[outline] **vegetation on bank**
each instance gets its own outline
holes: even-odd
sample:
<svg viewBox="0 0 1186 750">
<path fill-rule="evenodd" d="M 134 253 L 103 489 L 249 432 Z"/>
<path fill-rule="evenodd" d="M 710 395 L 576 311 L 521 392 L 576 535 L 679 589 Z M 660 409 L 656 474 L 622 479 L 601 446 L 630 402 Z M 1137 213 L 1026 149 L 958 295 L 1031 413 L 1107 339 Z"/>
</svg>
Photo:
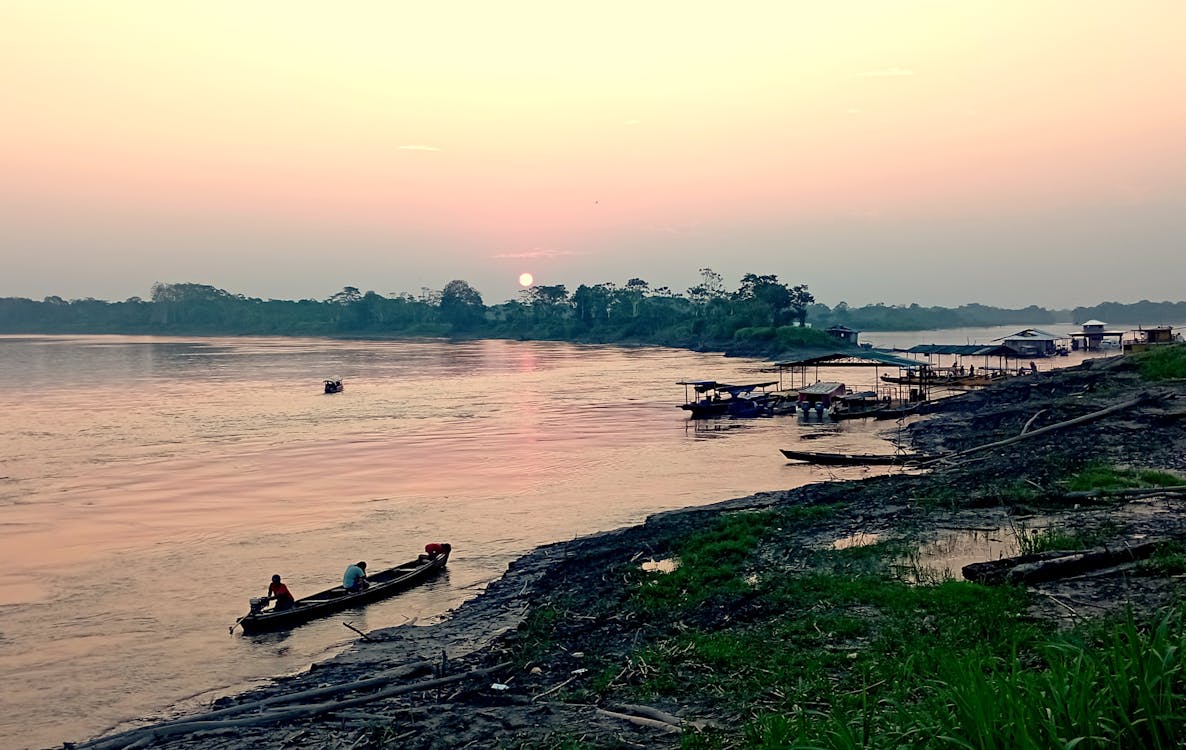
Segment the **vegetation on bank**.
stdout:
<svg viewBox="0 0 1186 750">
<path fill-rule="evenodd" d="M 839 324 L 859 330 L 907 330 L 1016 324 L 1055 324 L 1087 319 L 1097 314 L 1097 307 L 1057 312 L 1034 306 L 1014 310 L 971 304 L 953 308 L 877 304 L 853 307 L 842 301 L 833 307 L 818 303 L 805 284 L 786 284 L 773 275 L 745 274 L 736 290 L 726 290 L 721 275 L 704 267 L 700 282 L 682 293 L 635 278 L 622 285 L 606 282 L 569 289 L 564 285 L 538 285 L 522 291 L 518 300 L 487 306 L 480 292 L 463 280 L 452 280 L 442 290 L 422 289 L 419 294 L 364 292 L 349 286 L 323 300 L 285 300 L 253 298 L 198 283 L 154 284 L 149 300 L 135 297 L 117 303 L 88 298 L 69 301 L 53 295 L 40 301 L 22 298 L 0 298 L 0 333 L 111 333 L 201 335 L 302 335 L 368 337 L 466 337 L 559 340 L 605 343 L 639 343 L 770 355 L 797 348 L 834 347 L 835 341 L 823 337 L 821 330 Z M 1186 303 L 1141 303 L 1109 310 L 1112 322 L 1186 319 Z"/>
<path fill-rule="evenodd" d="M 648 572 L 631 563 L 617 572 L 627 582 L 625 602 L 603 602 L 604 611 L 582 611 L 582 618 L 633 618 L 655 630 L 627 655 L 584 653 L 584 663 L 596 678 L 557 697 L 574 703 L 627 703 L 682 707 L 685 714 L 727 716 L 733 719 L 683 734 L 685 750 L 824 748 L 1046 748 L 1179 747 L 1186 738 L 1186 611 L 1178 606 L 1143 621 L 1132 614 L 1056 632 L 1026 616 L 1029 595 L 1021 588 L 986 586 L 903 571 L 904 542 L 886 541 L 840 549 L 786 545 L 787 533 L 833 513 L 837 505 L 727 514 L 709 528 L 672 541 L 673 570 Z M 519 657 L 527 664 L 556 646 L 552 630 L 566 619 L 564 602 L 537 611 L 524 631 Z M 576 737 L 552 737 L 558 747 L 591 748 Z"/>
<path fill-rule="evenodd" d="M 1159 346 L 1133 355 L 1143 378 L 1152 381 L 1159 381 L 1186 378 L 1186 345 L 1175 345 Z"/>
</svg>

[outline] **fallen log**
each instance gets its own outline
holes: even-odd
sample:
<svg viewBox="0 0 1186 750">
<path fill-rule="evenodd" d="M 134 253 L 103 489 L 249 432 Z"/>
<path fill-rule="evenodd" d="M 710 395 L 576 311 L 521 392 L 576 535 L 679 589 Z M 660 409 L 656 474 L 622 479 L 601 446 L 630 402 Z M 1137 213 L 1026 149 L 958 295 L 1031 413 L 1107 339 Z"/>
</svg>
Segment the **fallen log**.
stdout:
<svg viewBox="0 0 1186 750">
<path fill-rule="evenodd" d="M 151 727 L 157 729 L 198 721 L 212 721 L 240 714 L 255 712 L 285 704 L 329 697 L 355 691 L 384 685 L 396 679 L 413 676 L 431 670 L 433 662 L 421 661 L 386 670 L 371 678 L 274 696 L 184 718 L 155 724 Z M 119 741 L 128 741 L 131 736 L 141 734 L 147 728 L 138 728 L 77 745 L 78 750 L 88 750 L 106 747 L 120 747 Z"/>
<path fill-rule="evenodd" d="M 1125 544 L 1100 547 L 1084 551 L 1054 551 L 1024 555 L 992 561 L 971 564 L 963 567 L 962 572 L 965 579 L 984 584 L 1013 583 L 1037 583 L 1065 578 L 1146 558 L 1152 555 L 1165 540 L 1158 539 L 1134 544 Z"/>
<path fill-rule="evenodd" d="M 1006 439 L 982 445 L 922 462 L 919 466 L 924 467 L 930 466 L 940 462 L 962 457 L 983 451 L 1002 447 L 1077 425 L 1087 423 L 1124 410 L 1133 408 L 1151 400 L 1163 398 L 1165 394 L 1151 394 L 1147 392 L 1143 392 L 1135 398 L 1079 417 L 1050 425 Z"/>
<path fill-rule="evenodd" d="M 634 724 L 640 726 L 648 727 L 669 733 L 682 733 L 682 727 L 667 722 L 655 719 L 610 711 L 603 709 L 597 709 L 597 713 L 613 718 L 626 721 Z"/>
<path fill-rule="evenodd" d="M 402 694 L 431 689 L 491 673 L 510 666 L 512 662 L 504 662 L 487 668 L 477 669 L 451 676 L 427 680 L 412 684 L 392 687 L 367 695 L 344 700 L 300 705 L 237 719 L 207 720 L 184 720 L 163 725 L 156 725 L 128 732 L 118 736 L 96 740 L 77 746 L 88 750 L 110 750 L 125 749 L 147 740 L 151 742 L 183 734 L 205 733 L 231 728 L 256 727 L 274 723 L 304 719 L 341 709 L 354 707 Z"/>
<path fill-rule="evenodd" d="M 1084 491 L 1067 492 L 1056 496 L 1056 499 L 1070 500 L 1104 498 L 1135 498 L 1168 494 L 1186 494 L 1186 486 L 1167 486 L 1165 487 L 1110 489 L 1100 489 Z"/>
<path fill-rule="evenodd" d="M 641 716 L 653 719 L 673 725 L 679 726 L 684 722 L 681 718 L 649 706 L 633 704 L 612 704 L 605 707 L 611 711 L 626 714 Z"/>
</svg>

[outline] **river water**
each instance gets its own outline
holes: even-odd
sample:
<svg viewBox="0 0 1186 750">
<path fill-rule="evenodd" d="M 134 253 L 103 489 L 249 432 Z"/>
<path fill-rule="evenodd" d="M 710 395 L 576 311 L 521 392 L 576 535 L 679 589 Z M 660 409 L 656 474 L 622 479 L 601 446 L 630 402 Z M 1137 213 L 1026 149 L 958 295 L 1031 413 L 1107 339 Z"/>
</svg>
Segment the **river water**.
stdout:
<svg viewBox="0 0 1186 750">
<path fill-rule="evenodd" d="M 790 417 L 692 422 L 676 406 L 684 400 L 683 378 L 751 382 L 773 378 L 765 362 L 659 348 L 621 348 L 533 342 L 343 341 L 322 339 L 0 336 L 0 682 L 0 747 L 44 747 L 84 738 L 178 706 L 192 707 L 280 674 L 293 673 L 340 650 L 356 637 L 342 621 L 364 630 L 440 618 L 503 573 L 508 563 L 536 546 L 639 522 L 651 513 L 834 478 L 864 477 L 871 470 L 823 468 L 785 462 L 777 451 L 805 439 L 814 450 L 869 452 L 893 450 L 883 436 L 893 423 L 856 421 L 833 423 Z M 336 583 L 347 563 L 363 558 L 376 569 L 414 557 L 427 541 L 448 541 L 455 548 L 447 575 L 393 599 L 279 634 L 246 637 L 227 629 L 278 572 L 298 598 Z M 963 333 L 865 335 L 885 346 L 932 341 L 964 344 Z M 850 382 L 871 376 L 823 369 L 812 376 Z M 346 391 L 326 396 L 321 379 L 342 377 Z"/>
</svg>

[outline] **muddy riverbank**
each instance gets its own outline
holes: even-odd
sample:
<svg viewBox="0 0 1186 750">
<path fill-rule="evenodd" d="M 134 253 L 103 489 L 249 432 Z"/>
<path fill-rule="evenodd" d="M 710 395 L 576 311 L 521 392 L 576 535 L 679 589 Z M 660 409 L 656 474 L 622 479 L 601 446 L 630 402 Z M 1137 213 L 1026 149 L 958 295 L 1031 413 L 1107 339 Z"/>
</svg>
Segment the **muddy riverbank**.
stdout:
<svg viewBox="0 0 1186 750">
<path fill-rule="evenodd" d="M 638 586 L 634 571 L 643 563 L 670 560 L 681 541 L 739 513 L 819 508 L 764 536 L 747 555 L 753 575 L 793 575 L 811 565 L 812 551 L 893 538 L 923 552 L 903 558 L 903 576 L 924 584 L 960 575 L 964 540 L 1024 535 L 1029 527 L 1094 535 L 1113 547 L 1155 538 L 1186 544 L 1186 499 L 1172 492 L 1104 502 L 1067 500 L 1063 480 L 1088 465 L 1103 465 L 1186 473 L 1186 385 L 1181 381 L 1146 382 L 1130 361 L 1111 359 L 1007 382 L 948 401 L 905 428 L 902 449 L 930 457 L 950 457 L 919 468 L 859 481 L 828 482 L 652 516 L 643 525 L 539 548 L 512 564 L 504 576 L 436 625 L 409 625 L 371 633 L 346 653 L 305 673 L 211 705 L 209 714 L 160 718 L 138 730 L 78 744 L 87 748 L 148 747 L 223 749 L 246 747 L 436 748 L 679 747 L 683 733 L 737 725 L 747 714 L 707 691 L 713 677 L 689 673 L 685 690 L 673 686 L 643 706 L 635 689 L 647 678 L 647 656 L 685 629 L 718 634 L 744 630 L 769 615 L 764 597 L 743 592 L 708 599 L 693 609 L 639 612 L 628 601 Z M 1031 586 L 1026 616 L 1058 629 L 1129 607 L 1148 612 L 1166 604 L 1180 589 L 1176 574 L 1122 567 Z M 1043 432 L 1043 428 L 1061 425 L 1128 402 L 1134 405 L 1099 418 Z M 948 553 L 934 550 L 942 539 L 956 539 Z M 967 452 L 998 441 L 999 448 Z M 1031 439 L 1004 442 L 1032 431 Z M 843 646 L 858 653 L 860 641 Z"/>
</svg>

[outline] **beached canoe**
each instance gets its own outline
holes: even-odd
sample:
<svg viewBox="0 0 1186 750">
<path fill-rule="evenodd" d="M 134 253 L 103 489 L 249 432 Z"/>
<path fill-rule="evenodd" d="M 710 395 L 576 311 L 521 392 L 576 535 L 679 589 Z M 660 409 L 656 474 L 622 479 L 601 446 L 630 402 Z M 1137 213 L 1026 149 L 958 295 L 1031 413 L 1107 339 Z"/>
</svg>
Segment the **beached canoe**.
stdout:
<svg viewBox="0 0 1186 750">
<path fill-rule="evenodd" d="M 451 545 L 444 544 L 444 552 L 432 557 L 421 555 L 416 559 L 394 567 L 368 574 L 369 587 L 358 592 L 349 592 L 339 586 L 296 600 L 292 607 L 284 610 L 262 609 L 269 603 L 265 598 L 252 599 L 250 612 L 237 622 L 245 634 L 282 630 L 346 609 L 363 605 L 390 596 L 414 586 L 432 577 L 445 568 L 451 552 Z"/>
<path fill-rule="evenodd" d="M 886 465 L 911 463 L 921 459 L 916 456 L 893 454 L 853 454 L 801 451 L 780 449 L 781 453 L 788 459 L 823 465 Z"/>
</svg>

